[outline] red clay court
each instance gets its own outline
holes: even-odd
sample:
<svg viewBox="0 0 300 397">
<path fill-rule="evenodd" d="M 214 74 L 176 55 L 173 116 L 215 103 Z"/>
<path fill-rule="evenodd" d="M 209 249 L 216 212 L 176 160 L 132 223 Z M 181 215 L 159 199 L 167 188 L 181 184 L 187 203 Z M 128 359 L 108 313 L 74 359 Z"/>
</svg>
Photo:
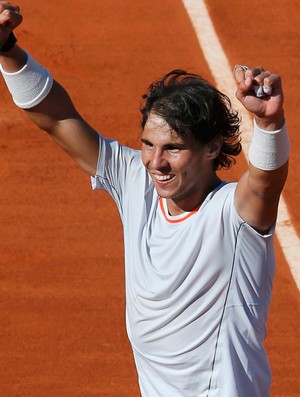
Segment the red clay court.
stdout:
<svg viewBox="0 0 300 397">
<path fill-rule="evenodd" d="M 114 203 L 105 193 L 92 192 L 89 179 L 46 135 L 34 128 L 22 112 L 14 106 L 1 79 L 0 194 L 0 344 L 0 395 L 4 397 L 83 397 L 102 396 L 139 397 L 136 374 L 130 347 L 125 331 L 123 253 L 121 224 Z M 52 72 L 53 76 L 67 88 L 81 114 L 104 135 L 117 139 L 124 144 L 138 147 L 140 98 L 150 82 L 174 68 L 190 69 L 213 81 L 185 8 L 180 0 L 122 0 L 58 1 L 19 0 L 25 22 L 15 31 L 20 44 Z M 300 195 L 300 168 L 299 163 L 300 141 L 297 122 L 299 107 L 299 37 L 300 7 L 297 1 L 268 1 L 206 0 L 208 9 L 231 66 L 238 63 L 254 66 L 262 65 L 282 75 L 285 92 L 285 110 L 292 146 L 289 178 L 283 193 L 295 228 L 300 233 L 299 199 Z M 300 395 L 299 368 L 299 292 L 278 242 L 276 242 L 277 268 L 266 343 L 273 372 L 272 397 L 296 397 Z M 221 176 L 228 180 L 237 179 L 246 168 L 246 162 L 241 154 L 236 166 Z"/>
</svg>

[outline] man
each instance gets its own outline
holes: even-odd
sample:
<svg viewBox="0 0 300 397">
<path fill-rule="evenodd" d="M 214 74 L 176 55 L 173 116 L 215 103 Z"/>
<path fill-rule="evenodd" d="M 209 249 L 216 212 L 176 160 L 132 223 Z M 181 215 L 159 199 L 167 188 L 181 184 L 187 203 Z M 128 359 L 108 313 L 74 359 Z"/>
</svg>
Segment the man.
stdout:
<svg viewBox="0 0 300 397">
<path fill-rule="evenodd" d="M 126 320 L 128 335 L 132 345 L 142 397 L 202 397 L 206 396 L 231 397 L 265 397 L 269 395 L 270 371 L 263 343 L 275 264 L 273 242 L 279 198 L 287 176 L 289 143 L 284 121 L 282 85 L 279 76 L 260 68 L 235 67 L 234 73 L 238 86 L 236 95 L 246 109 L 254 114 L 254 133 L 249 155 L 249 168 L 237 184 L 221 181 L 216 172 L 220 167 L 229 167 L 240 150 L 238 116 L 231 108 L 228 98 L 198 76 L 179 70 L 174 70 L 150 86 L 144 97 L 142 116 L 141 151 L 122 146 L 118 142 L 102 138 L 78 113 L 65 90 L 53 80 L 51 74 L 16 44 L 12 30 L 22 22 L 18 7 L 0 1 L 0 60 L 2 73 L 15 103 L 25 110 L 34 123 L 47 132 L 91 176 L 93 189 L 104 189 L 110 193 L 119 210 L 124 230 L 126 281 Z"/>
</svg>

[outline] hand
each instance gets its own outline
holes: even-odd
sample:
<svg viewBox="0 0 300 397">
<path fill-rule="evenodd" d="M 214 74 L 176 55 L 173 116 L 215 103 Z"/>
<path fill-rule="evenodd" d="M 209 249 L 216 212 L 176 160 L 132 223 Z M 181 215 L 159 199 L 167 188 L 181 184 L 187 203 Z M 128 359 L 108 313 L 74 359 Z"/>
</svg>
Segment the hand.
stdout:
<svg viewBox="0 0 300 397">
<path fill-rule="evenodd" d="M 236 96 L 246 109 L 254 114 L 257 123 L 260 128 L 268 130 L 275 130 L 281 128 L 284 121 L 283 104 L 283 91 L 280 76 L 269 71 L 265 71 L 261 66 L 246 70 L 241 65 L 236 65 L 234 69 L 234 76 L 238 85 Z M 260 86 L 269 88 L 265 89 L 268 93 L 261 97 L 257 97 L 255 93 L 255 88 Z"/>
<path fill-rule="evenodd" d="M 23 18 L 22 18 L 19 7 L 8 2 L 4 1 L 0 1 L 0 47 L 4 45 L 6 42 L 11 31 L 21 24 Z"/>
</svg>

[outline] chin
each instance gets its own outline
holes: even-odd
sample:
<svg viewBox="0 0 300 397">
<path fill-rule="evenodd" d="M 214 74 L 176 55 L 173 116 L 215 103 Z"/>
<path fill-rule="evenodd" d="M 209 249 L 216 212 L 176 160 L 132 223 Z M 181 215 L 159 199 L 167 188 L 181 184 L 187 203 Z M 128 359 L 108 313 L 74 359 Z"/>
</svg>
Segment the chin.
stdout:
<svg viewBox="0 0 300 397">
<path fill-rule="evenodd" d="M 174 194 L 173 194 L 159 190 L 160 189 L 156 189 L 158 196 L 165 199 L 168 199 L 172 200 L 176 198 L 176 194 L 174 198 Z"/>
</svg>

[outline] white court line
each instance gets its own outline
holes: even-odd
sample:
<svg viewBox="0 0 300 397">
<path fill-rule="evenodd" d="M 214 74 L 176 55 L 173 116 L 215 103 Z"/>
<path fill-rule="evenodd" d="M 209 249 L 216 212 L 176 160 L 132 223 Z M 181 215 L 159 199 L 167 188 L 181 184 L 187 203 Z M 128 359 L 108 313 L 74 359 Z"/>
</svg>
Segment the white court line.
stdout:
<svg viewBox="0 0 300 397">
<path fill-rule="evenodd" d="M 200 45 L 209 68 L 215 80 L 217 88 L 228 96 L 232 102 L 233 106 L 238 110 L 242 116 L 243 144 L 243 151 L 246 158 L 247 156 L 252 133 L 252 118 L 249 113 L 245 110 L 235 96 L 236 85 L 230 65 L 216 33 L 204 1 L 202 0 L 182 0 L 196 33 Z M 300 291 L 300 240 L 294 227 L 291 221 L 287 206 L 283 197 L 281 197 L 276 228 L 276 234 L 297 286 Z"/>
</svg>

